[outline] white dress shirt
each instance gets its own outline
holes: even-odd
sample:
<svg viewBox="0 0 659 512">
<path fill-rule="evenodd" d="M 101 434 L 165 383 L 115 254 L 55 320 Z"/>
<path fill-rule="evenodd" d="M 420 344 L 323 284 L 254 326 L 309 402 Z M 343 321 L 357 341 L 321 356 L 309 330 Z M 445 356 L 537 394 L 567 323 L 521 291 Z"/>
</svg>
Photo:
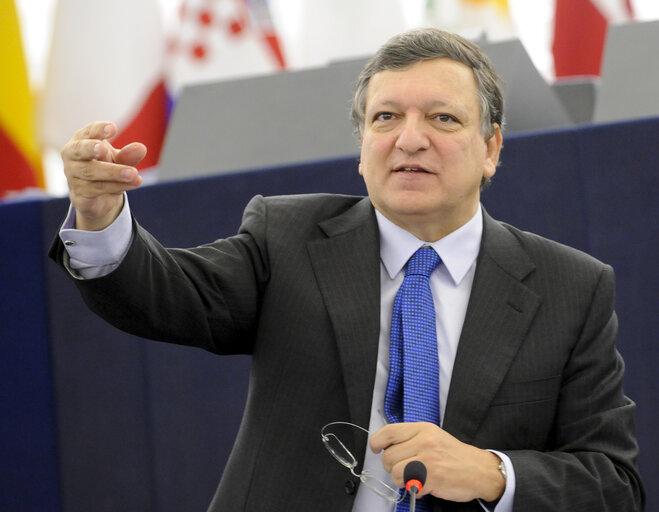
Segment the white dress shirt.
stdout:
<svg viewBox="0 0 659 512">
<path fill-rule="evenodd" d="M 482 213 L 479 207 L 473 218 L 462 227 L 438 241 L 428 244 L 393 223 L 376 211 L 380 234 L 381 286 L 380 330 L 377 366 L 370 421 L 369 432 L 375 432 L 385 425 L 384 414 L 384 398 L 389 372 L 389 345 L 391 318 L 395 296 L 404 278 L 404 268 L 408 259 L 423 245 L 431 245 L 443 261 L 431 276 L 430 283 L 436 314 L 440 376 L 439 380 L 440 414 L 443 419 L 458 344 L 471 291 L 482 234 Z M 121 263 L 132 241 L 132 222 L 127 196 L 124 194 L 124 207 L 115 222 L 104 230 L 92 232 L 75 229 L 75 210 L 71 207 L 59 234 L 68 254 L 67 268 L 75 278 L 84 279 L 100 277 L 109 273 Z M 352 512 L 391 512 L 396 505 L 380 497 L 365 486 L 359 486 Z M 507 512 L 512 510 L 515 485 L 515 475 L 510 459 L 505 455 L 494 451 L 504 462 L 508 476 L 505 491 L 494 512 Z M 390 475 L 384 470 L 379 456 L 367 448 L 364 467 L 372 475 L 393 486 Z"/>
<path fill-rule="evenodd" d="M 384 426 L 384 400 L 389 371 L 389 354 L 391 318 L 395 296 L 404 278 L 404 268 L 408 260 L 421 246 L 430 245 L 443 260 L 430 277 L 430 285 L 435 309 L 440 373 L 439 380 L 440 416 L 443 420 L 456 353 L 473 282 L 483 229 L 482 211 L 479 207 L 473 218 L 457 230 L 433 243 L 426 243 L 392 222 L 376 211 L 380 234 L 380 255 L 381 293 L 380 330 L 377 365 L 370 420 L 369 432 L 375 432 Z M 365 486 L 359 486 L 352 512 L 389 512 L 395 510 L 395 505 L 371 491 Z M 504 462 L 508 475 L 504 494 L 494 510 L 499 512 L 512 511 L 515 483 L 514 469 L 508 457 L 495 451 Z M 379 456 L 367 448 L 364 467 L 370 474 L 393 486 L 390 475 L 384 470 Z M 485 511 L 489 509 L 483 504 Z"/>
<path fill-rule="evenodd" d="M 132 241 L 132 220 L 126 194 L 124 194 L 124 205 L 120 214 L 112 224 L 102 231 L 87 231 L 75 229 L 75 210 L 71 205 L 67 216 L 60 230 L 59 234 L 68 254 L 68 261 L 65 260 L 65 264 L 72 276 L 78 279 L 90 279 L 106 275 L 119 266 L 129 248 Z"/>
</svg>

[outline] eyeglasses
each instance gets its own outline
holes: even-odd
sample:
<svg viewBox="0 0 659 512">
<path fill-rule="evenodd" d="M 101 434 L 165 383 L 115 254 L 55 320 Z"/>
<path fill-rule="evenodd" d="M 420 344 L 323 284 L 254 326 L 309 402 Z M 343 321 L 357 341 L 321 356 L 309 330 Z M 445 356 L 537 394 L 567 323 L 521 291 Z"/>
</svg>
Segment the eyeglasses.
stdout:
<svg viewBox="0 0 659 512">
<path fill-rule="evenodd" d="M 354 437 L 354 428 L 369 436 L 369 431 L 357 425 L 347 422 L 333 422 L 324 426 L 321 430 L 321 438 L 324 445 L 329 452 L 337 461 L 350 470 L 351 474 L 356 477 L 369 489 L 381 497 L 393 502 L 397 503 L 401 501 L 405 498 L 406 492 L 401 493 L 399 489 L 394 488 L 377 478 L 369 474 L 368 470 L 364 470 L 359 474 L 355 470 L 359 462 L 339 437 L 339 433 L 344 440 Z"/>
</svg>

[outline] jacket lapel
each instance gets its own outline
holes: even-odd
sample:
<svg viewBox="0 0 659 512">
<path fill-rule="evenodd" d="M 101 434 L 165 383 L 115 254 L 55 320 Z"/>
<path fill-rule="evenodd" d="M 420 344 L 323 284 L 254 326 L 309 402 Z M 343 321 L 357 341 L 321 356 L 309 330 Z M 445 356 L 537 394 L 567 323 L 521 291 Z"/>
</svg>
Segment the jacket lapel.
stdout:
<svg viewBox="0 0 659 512">
<path fill-rule="evenodd" d="M 513 360 L 540 303 L 540 298 L 521 281 L 536 268 L 513 234 L 484 212 L 484 232 L 468 308 L 455 362 L 443 425 L 444 429 L 465 442 L 472 441 Z M 351 421 L 364 427 L 368 427 L 376 367 L 380 321 L 380 276 L 379 237 L 376 219 L 369 198 L 364 198 L 348 211 L 319 225 L 329 238 L 309 242 L 307 246 L 317 281 L 333 326 L 346 385 Z"/>
<path fill-rule="evenodd" d="M 328 311 L 337 341 L 340 359 L 343 370 L 352 423 L 368 428 L 376 367 L 379 334 L 380 308 L 380 292 L 379 237 L 376 219 L 369 198 L 364 198 L 348 211 L 319 225 L 329 238 L 308 242 L 308 248 L 317 281 Z"/>
<path fill-rule="evenodd" d="M 485 415 L 514 358 L 540 303 L 540 298 L 521 281 L 536 267 L 512 233 L 485 213 L 483 237 L 469 303 L 455 361 L 443 424 L 443 428 L 466 443 L 472 442 Z"/>
</svg>

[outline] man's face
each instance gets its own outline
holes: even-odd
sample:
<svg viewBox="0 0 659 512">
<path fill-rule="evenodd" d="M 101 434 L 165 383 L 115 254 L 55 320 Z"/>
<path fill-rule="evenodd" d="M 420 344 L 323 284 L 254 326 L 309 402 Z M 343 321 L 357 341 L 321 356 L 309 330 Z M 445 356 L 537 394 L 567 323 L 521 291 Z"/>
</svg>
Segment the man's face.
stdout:
<svg viewBox="0 0 659 512">
<path fill-rule="evenodd" d="M 372 204 L 387 218 L 424 240 L 435 241 L 460 227 L 473 216 L 479 203 L 481 178 L 494 176 L 502 139 L 499 127 L 495 125 L 495 135 L 486 142 L 482 136 L 477 88 L 472 69 L 447 57 L 420 62 L 402 70 L 386 70 L 373 75 L 368 86 L 359 173 L 363 176 Z"/>
</svg>

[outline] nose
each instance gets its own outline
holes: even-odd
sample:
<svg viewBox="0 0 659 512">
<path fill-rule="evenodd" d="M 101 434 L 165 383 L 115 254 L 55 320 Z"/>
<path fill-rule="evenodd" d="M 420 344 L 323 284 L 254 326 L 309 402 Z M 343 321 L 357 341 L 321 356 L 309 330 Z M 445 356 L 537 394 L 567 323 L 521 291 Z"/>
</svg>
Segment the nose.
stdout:
<svg viewBox="0 0 659 512">
<path fill-rule="evenodd" d="M 396 142 L 396 148 L 401 150 L 408 154 L 413 154 L 419 151 L 423 151 L 429 147 L 430 143 L 429 139 L 423 119 L 411 116 L 404 119 L 404 121 L 401 125 L 400 130 Z"/>
</svg>

